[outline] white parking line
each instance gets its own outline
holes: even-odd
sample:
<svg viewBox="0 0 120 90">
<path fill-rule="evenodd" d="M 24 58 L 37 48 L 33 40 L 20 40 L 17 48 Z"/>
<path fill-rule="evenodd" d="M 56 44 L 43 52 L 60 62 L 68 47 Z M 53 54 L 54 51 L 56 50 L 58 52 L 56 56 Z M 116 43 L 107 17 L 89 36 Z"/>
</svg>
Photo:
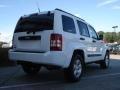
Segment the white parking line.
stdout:
<svg viewBox="0 0 120 90">
<path fill-rule="evenodd" d="M 26 84 L 14 85 L 8 86 L 4 86 L 0 87 L 0 89 L 15 88 L 20 87 L 32 86 L 41 85 L 52 84 L 56 83 L 60 83 L 62 81 L 47 81 L 49 82 L 44 82 L 36 83 Z"/>
<path fill-rule="evenodd" d="M 84 77 L 82 78 L 84 79 L 92 79 L 96 78 L 109 77 L 113 77 L 114 75 L 114 77 L 119 75 L 120 77 L 120 73 L 112 73 L 110 74 L 97 75 L 93 76 L 86 77 L 88 76 Z"/>
<path fill-rule="evenodd" d="M 42 82 L 38 83 L 24 84 L 17 85 L 5 86 L 0 87 L 0 89 L 5 89 L 12 88 L 23 87 L 32 86 L 41 85 L 54 84 L 63 82 L 65 81 L 50 81 L 46 82 Z M 87 77 L 88 76 L 84 77 L 82 78 L 86 80 L 87 79 L 92 79 L 106 77 L 113 77 L 114 75 L 114 77 L 118 75 L 120 75 L 120 73 L 112 73 L 114 74 L 109 74 L 99 75 L 95 76 L 97 75 L 93 76 L 89 76 Z"/>
</svg>

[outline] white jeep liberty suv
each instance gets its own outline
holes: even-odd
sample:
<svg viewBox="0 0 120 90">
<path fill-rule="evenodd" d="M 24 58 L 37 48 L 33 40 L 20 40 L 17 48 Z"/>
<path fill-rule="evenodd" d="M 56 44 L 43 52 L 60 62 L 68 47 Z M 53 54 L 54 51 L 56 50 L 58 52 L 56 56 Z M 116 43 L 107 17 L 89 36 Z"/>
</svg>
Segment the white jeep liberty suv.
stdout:
<svg viewBox="0 0 120 90">
<path fill-rule="evenodd" d="M 41 67 L 42 66 L 49 68 L 47 69 L 51 69 L 55 68 L 64 70 L 65 74 L 69 80 L 74 81 L 79 81 L 83 73 L 86 64 L 91 63 L 95 63 L 100 64 L 101 68 L 107 68 L 109 65 L 109 52 L 108 47 L 104 44 L 103 40 L 102 42 L 103 37 L 101 34 L 99 37 L 93 27 L 84 20 L 69 13 L 59 9 L 54 9 L 56 10 L 50 11 L 37 13 L 23 16 L 20 18 L 16 26 L 13 37 L 13 44 L 12 49 L 9 50 L 9 56 L 10 60 L 16 61 L 17 63 L 21 65 L 24 71 L 28 74 L 37 74 Z"/>
</svg>

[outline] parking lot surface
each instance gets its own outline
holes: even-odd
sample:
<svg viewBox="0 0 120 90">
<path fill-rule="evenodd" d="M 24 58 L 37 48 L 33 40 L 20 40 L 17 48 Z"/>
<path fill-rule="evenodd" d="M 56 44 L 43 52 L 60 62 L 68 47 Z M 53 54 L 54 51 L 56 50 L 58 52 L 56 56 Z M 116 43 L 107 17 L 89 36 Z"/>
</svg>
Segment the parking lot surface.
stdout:
<svg viewBox="0 0 120 90">
<path fill-rule="evenodd" d="M 42 68 L 38 75 L 32 76 L 27 76 L 23 71 L 20 66 L 11 67 L 1 68 L 0 69 L 0 90 L 35 90 L 57 90 L 55 89 L 60 90 L 120 90 L 120 55 L 111 55 L 111 59 L 110 66 L 109 68 L 104 70 L 102 69 L 100 69 L 99 65 L 94 64 L 88 65 L 86 71 L 80 81 L 76 83 L 72 83 L 68 82 L 64 79 L 64 75 L 62 71 L 56 71 L 58 70 L 51 71 L 46 70 L 48 69 Z"/>
</svg>

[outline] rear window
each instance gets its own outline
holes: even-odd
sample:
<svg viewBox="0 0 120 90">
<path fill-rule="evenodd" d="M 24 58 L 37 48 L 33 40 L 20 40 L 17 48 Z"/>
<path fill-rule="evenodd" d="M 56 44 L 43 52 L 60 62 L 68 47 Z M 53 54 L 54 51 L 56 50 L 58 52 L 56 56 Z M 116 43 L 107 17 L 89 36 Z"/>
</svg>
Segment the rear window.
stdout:
<svg viewBox="0 0 120 90">
<path fill-rule="evenodd" d="M 37 31 L 48 30 L 52 30 L 53 28 L 54 18 L 54 14 L 42 14 L 40 15 L 32 15 L 28 17 L 23 18 L 19 18 L 21 19 L 19 20 L 15 30 L 15 32 L 19 32 L 32 31 Z"/>
</svg>

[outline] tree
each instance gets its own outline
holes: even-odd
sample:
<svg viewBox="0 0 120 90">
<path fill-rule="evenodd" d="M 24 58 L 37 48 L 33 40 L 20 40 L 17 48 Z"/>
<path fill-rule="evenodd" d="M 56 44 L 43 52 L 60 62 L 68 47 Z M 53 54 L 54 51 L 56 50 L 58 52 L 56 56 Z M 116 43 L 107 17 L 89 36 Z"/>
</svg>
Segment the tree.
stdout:
<svg viewBox="0 0 120 90">
<path fill-rule="evenodd" d="M 98 34 L 101 35 L 101 34 L 104 36 L 104 40 L 105 39 L 107 43 L 112 43 L 116 42 L 120 43 L 120 32 L 116 33 L 117 32 L 107 32 L 99 31 Z"/>
<path fill-rule="evenodd" d="M 104 35 L 104 37 L 106 40 L 106 42 L 111 43 L 113 43 L 113 38 L 111 33 L 110 32 L 106 32 Z"/>
<path fill-rule="evenodd" d="M 104 32 L 103 31 L 99 31 L 98 34 L 99 35 L 104 35 Z"/>
<path fill-rule="evenodd" d="M 120 32 L 118 32 L 117 35 L 117 41 L 120 45 Z"/>
</svg>

